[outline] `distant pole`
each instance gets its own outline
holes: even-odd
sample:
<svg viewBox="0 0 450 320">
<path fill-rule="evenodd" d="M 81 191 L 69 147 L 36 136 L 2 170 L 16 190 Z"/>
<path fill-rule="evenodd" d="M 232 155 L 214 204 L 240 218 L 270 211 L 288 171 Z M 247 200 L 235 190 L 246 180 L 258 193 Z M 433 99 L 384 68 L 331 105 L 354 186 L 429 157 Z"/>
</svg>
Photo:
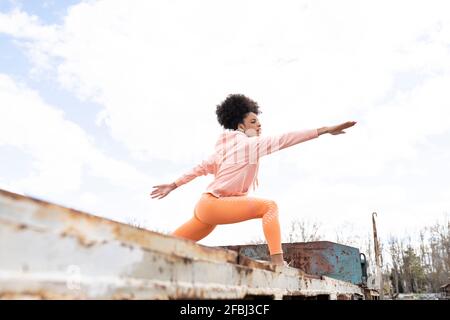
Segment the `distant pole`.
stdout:
<svg viewBox="0 0 450 320">
<path fill-rule="evenodd" d="M 374 243 L 375 256 L 376 266 L 376 278 L 379 286 L 380 294 L 381 301 L 384 297 L 384 287 L 382 271 L 381 266 L 382 268 L 382 257 L 380 249 L 379 240 L 378 240 L 376 224 L 375 217 L 378 213 L 374 212 L 372 214 L 373 231 Z"/>
<path fill-rule="evenodd" d="M 393 270 L 394 275 L 395 291 L 395 296 L 398 296 L 399 292 L 399 279 L 398 275 L 397 270 L 395 267 Z"/>
</svg>

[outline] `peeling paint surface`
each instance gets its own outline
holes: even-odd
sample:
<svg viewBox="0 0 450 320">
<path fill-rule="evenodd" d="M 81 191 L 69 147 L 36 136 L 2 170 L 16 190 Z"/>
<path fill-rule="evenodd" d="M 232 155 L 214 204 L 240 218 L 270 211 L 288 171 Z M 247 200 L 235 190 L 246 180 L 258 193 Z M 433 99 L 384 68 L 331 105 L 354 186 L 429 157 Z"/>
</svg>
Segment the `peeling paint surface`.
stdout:
<svg viewBox="0 0 450 320">
<path fill-rule="evenodd" d="M 286 243 L 282 244 L 284 257 L 292 267 L 300 269 L 311 275 L 323 276 L 324 275 L 335 279 L 349 282 L 358 285 L 367 283 L 363 276 L 363 263 L 360 252 L 357 248 L 326 241 L 316 241 L 318 242 L 294 243 Z M 250 258 L 262 260 L 269 260 L 269 253 L 266 245 L 255 245 L 227 246 L 221 247 L 235 251 Z"/>
<path fill-rule="evenodd" d="M 367 297 L 367 290 L 350 282 L 341 281 L 325 276 L 310 275 L 297 268 L 274 265 L 264 261 L 257 261 L 235 251 L 221 248 L 203 246 L 190 241 L 137 228 L 39 200 L 0 190 L 0 299 L 217 299 L 242 299 L 258 297 L 268 297 L 272 299 L 309 299 L 320 298 L 345 300 L 350 299 L 362 299 Z"/>
</svg>

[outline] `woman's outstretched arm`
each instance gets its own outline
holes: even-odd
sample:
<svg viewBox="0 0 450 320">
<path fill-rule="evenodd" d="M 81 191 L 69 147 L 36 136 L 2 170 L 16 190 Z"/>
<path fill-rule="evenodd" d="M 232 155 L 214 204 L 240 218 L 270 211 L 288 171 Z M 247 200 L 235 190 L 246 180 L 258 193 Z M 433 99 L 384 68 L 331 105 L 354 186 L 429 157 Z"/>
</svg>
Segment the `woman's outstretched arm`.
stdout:
<svg viewBox="0 0 450 320">
<path fill-rule="evenodd" d="M 323 127 L 315 129 L 295 131 L 288 132 L 280 135 L 263 137 L 256 137 L 248 140 L 251 152 L 261 156 L 268 155 L 275 152 L 318 137 L 323 134 L 328 133 L 333 135 L 344 134 L 343 130 L 356 124 L 356 121 L 348 121 L 335 126 Z"/>
<path fill-rule="evenodd" d="M 178 187 L 182 185 L 187 183 L 197 177 L 202 175 L 213 174 L 216 169 L 215 154 L 212 154 L 208 159 L 203 161 L 198 165 L 188 172 L 177 179 L 172 183 L 153 186 L 153 188 L 157 188 L 151 193 L 152 198 L 156 198 L 161 199 L 168 195 L 172 191 Z"/>
<path fill-rule="evenodd" d="M 176 184 L 174 183 L 170 183 L 172 184 L 165 184 L 154 186 L 152 187 L 157 189 L 152 191 L 151 196 L 152 198 L 156 198 L 161 199 L 168 195 L 170 192 L 177 188 Z"/>
<path fill-rule="evenodd" d="M 335 126 L 327 127 L 322 127 L 317 129 L 319 135 L 327 133 L 333 134 L 331 135 L 345 134 L 345 131 L 343 131 L 344 129 L 349 128 L 355 125 L 358 122 L 353 121 L 349 121 Z"/>
</svg>

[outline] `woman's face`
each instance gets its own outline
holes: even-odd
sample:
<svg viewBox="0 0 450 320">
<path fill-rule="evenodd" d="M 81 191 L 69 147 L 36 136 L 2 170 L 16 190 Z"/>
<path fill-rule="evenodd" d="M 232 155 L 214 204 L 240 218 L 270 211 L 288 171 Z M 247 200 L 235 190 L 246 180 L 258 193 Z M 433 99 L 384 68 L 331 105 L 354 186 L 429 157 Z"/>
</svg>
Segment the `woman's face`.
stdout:
<svg viewBox="0 0 450 320">
<path fill-rule="evenodd" d="M 252 135 L 256 130 L 256 135 L 260 136 L 261 132 L 261 125 L 256 114 L 252 112 L 251 112 L 246 115 L 243 120 L 243 124 L 238 124 L 238 129 L 242 129 L 240 130 L 244 132 L 246 131 Z"/>
</svg>

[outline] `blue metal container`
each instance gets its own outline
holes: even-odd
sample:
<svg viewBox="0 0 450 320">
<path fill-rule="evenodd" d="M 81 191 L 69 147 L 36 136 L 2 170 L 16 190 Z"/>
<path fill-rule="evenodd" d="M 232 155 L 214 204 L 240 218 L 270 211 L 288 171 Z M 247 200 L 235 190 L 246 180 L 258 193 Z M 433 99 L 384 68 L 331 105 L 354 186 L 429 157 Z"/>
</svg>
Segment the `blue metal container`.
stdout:
<svg viewBox="0 0 450 320">
<path fill-rule="evenodd" d="M 332 278 L 349 282 L 358 285 L 366 283 L 366 263 L 365 256 L 356 248 L 336 243 L 325 241 L 319 241 L 317 242 L 295 243 L 286 243 L 282 244 L 283 251 L 285 260 L 290 263 L 290 266 L 301 269 L 309 274 L 321 276 L 324 275 Z M 251 245 L 227 246 L 225 248 L 237 251 L 241 254 L 254 259 L 263 260 L 270 260 L 267 245 L 263 244 Z"/>
</svg>

